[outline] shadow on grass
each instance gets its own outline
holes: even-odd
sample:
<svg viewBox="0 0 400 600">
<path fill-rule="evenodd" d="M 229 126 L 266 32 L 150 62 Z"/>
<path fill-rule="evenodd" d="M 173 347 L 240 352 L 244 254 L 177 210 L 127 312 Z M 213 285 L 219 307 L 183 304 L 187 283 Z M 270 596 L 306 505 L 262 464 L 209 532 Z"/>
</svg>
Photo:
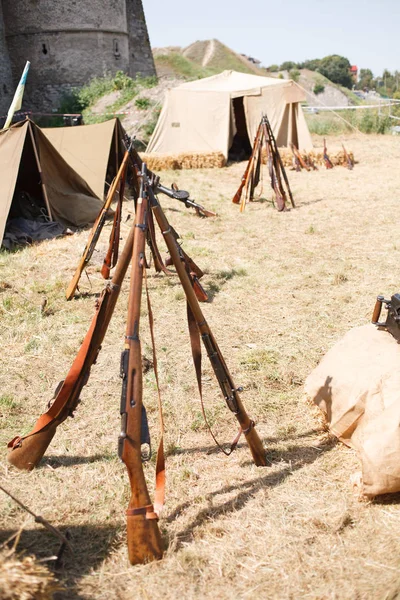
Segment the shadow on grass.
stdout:
<svg viewBox="0 0 400 600">
<path fill-rule="evenodd" d="M 233 268 L 228 270 L 222 270 L 211 274 L 210 279 L 205 288 L 209 298 L 209 303 L 211 303 L 215 297 L 221 290 L 221 289 L 227 282 L 236 277 L 242 277 L 248 274 L 244 269 L 237 269 Z"/>
<path fill-rule="evenodd" d="M 66 549 L 62 557 L 62 566 L 55 570 L 53 561 L 46 561 L 46 565 L 54 571 L 54 575 L 59 581 L 64 590 L 55 595 L 56 600 L 82 600 L 88 597 L 78 591 L 78 585 L 81 578 L 92 570 L 97 568 L 110 553 L 120 529 L 119 525 L 109 525 L 105 526 L 93 525 L 81 525 L 83 526 L 57 527 L 64 535 L 68 532 L 70 543 L 74 551 L 73 555 Z M 17 552 L 32 555 L 41 560 L 57 555 L 60 547 L 59 541 L 47 531 L 42 529 L 27 529 L 22 531 L 17 547 Z M 0 543 L 5 542 L 18 531 L 11 530 L 0 530 Z"/>
<path fill-rule="evenodd" d="M 295 446 L 285 451 L 267 451 L 267 461 L 282 460 L 288 465 L 277 471 L 270 472 L 268 467 L 264 467 L 266 475 L 232 485 L 225 486 L 218 490 L 207 495 L 208 506 L 200 510 L 197 515 L 187 527 L 176 534 L 176 549 L 191 541 L 195 529 L 211 518 L 214 519 L 231 511 L 243 508 L 256 494 L 260 490 L 277 486 L 293 473 L 312 463 L 324 453 L 329 451 L 336 446 L 336 442 L 331 441 L 317 446 Z M 192 502 L 183 502 L 165 519 L 170 523 L 177 519 L 180 513 L 192 505 Z M 216 496 L 238 491 L 233 498 L 216 505 L 212 502 Z M 242 465 L 253 464 L 249 462 Z"/>
<path fill-rule="evenodd" d="M 274 203 L 272 199 L 262 196 L 258 198 L 253 198 L 255 199 L 251 201 L 251 203 L 262 204 L 269 204 L 271 208 L 274 208 Z"/>
<path fill-rule="evenodd" d="M 47 467 L 48 466 L 54 469 L 61 467 L 66 467 L 76 465 L 86 464 L 90 464 L 95 462 L 107 460 L 112 460 L 116 457 L 110 454 L 97 454 L 90 456 L 59 455 L 44 457 L 40 463 L 39 468 Z"/>
<path fill-rule="evenodd" d="M 71 300 L 75 301 L 87 298 L 99 298 L 101 294 L 101 292 L 84 291 L 80 292 L 81 291 L 76 291 L 71 299 Z M 108 280 L 104 280 L 105 284 Z"/>
<path fill-rule="evenodd" d="M 294 198 L 296 205 L 296 209 L 301 208 L 305 206 L 313 205 L 317 203 L 321 202 L 325 200 L 324 198 L 321 198 L 313 200 L 302 202 L 299 204 L 296 203 L 296 198 Z"/>
<path fill-rule="evenodd" d="M 200 446 L 189 448 L 176 447 L 166 451 L 166 456 L 182 455 L 189 454 L 204 453 L 208 455 L 221 452 L 219 448 L 214 443 L 207 446 Z M 287 434 L 281 437 L 263 437 L 262 441 L 264 445 L 269 444 L 279 443 L 284 441 L 302 439 L 323 433 L 322 429 L 312 429 L 302 433 Z M 236 448 L 238 449 L 247 447 L 247 443 L 242 436 L 242 441 L 237 444 Z M 229 448 L 230 442 L 222 443 L 223 447 Z M 251 462 L 245 464 L 253 464 Z"/>
</svg>

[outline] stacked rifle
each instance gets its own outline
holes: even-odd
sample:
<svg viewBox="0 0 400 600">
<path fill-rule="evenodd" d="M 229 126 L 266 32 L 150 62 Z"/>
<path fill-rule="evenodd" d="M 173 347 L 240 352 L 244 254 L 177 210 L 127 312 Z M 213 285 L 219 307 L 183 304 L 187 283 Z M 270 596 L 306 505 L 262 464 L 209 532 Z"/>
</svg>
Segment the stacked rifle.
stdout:
<svg viewBox="0 0 400 600">
<path fill-rule="evenodd" d="M 292 154 L 292 169 L 298 172 L 304 169 L 308 171 L 315 170 L 319 170 L 316 164 L 312 153 L 302 155 L 296 146 L 292 142 L 290 146 Z M 336 164 L 345 164 L 349 170 L 352 170 L 354 166 L 354 161 L 351 156 L 346 150 L 342 143 L 343 155 Z M 321 157 L 326 169 L 330 169 L 334 168 L 334 164 L 328 154 L 325 137 L 324 142 L 323 152 Z"/>
<path fill-rule="evenodd" d="M 232 200 L 233 203 L 240 204 L 240 212 L 245 210 L 246 204 L 254 200 L 255 190 L 262 179 L 263 147 L 265 150 L 271 187 L 274 193 L 276 207 L 278 211 L 287 211 L 288 196 L 293 208 L 295 207 L 294 201 L 288 180 L 268 118 L 264 114 L 258 127 L 251 154 L 239 187 Z"/>
<path fill-rule="evenodd" d="M 134 185 L 136 205 L 135 216 L 123 249 L 118 257 L 117 238 L 121 211 L 115 213 L 110 245 L 105 259 L 104 268 L 106 276 L 115 265 L 114 271 L 100 298 L 89 329 L 66 377 L 57 387 L 52 401 L 47 411 L 39 417 L 33 429 L 27 434 L 14 437 L 9 443 L 8 462 L 20 469 L 31 470 L 39 463 L 56 433 L 58 426 L 74 413 L 80 401 L 80 395 L 90 376 L 112 317 L 127 270 L 131 264 L 130 286 L 125 343 L 121 358 L 122 391 L 120 404 L 121 426 L 118 442 L 118 453 L 127 468 L 131 491 L 129 503 L 126 511 L 128 554 L 132 565 L 162 558 L 163 547 L 158 520 L 164 502 L 165 488 L 165 462 L 163 446 L 163 422 L 153 330 L 153 316 L 147 282 L 148 261 L 146 255 L 146 243 L 154 260 L 155 269 L 178 276 L 186 297 L 189 333 L 202 410 L 205 417 L 202 395 L 201 341 L 205 349 L 226 404 L 238 421 L 239 433 L 228 450 L 219 447 L 228 455 L 238 443 L 240 433 L 244 434 L 256 466 L 266 465 L 265 452 L 254 423 L 249 417 L 239 396 L 241 389 L 236 387 L 218 345 L 198 303 L 198 280 L 202 272 L 183 251 L 177 241 L 178 235 L 169 223 L 158 200 L 157 193 L 167 193 L 173 197 L 177 190 L 161 187 L 158 177 L 147 171 L 145 163 L 132 162 L 134 170 Z M 156 463 L 156 481 L 154 502 L 152 502 L 147 487 L 142 463 L 151 457 L 150 433 L 143 398 L 143 375 L 140 330 L 142 288 L 145 287 L 153 353 L 153 361 L 159 401 L 160 439 Z M 158 225 L 170 255 L 169 264 L 176 270 L 172 273 L 161 260 L 156 241 L 155 223 Z M 129 147 L 110 193 L 118 189 L 121 200 L 128 159 L 133 156 Z M 92 231 L 86 248 L 91 251 L 96 241 Z M 75 274 L 69 293 L 79 280 Z M 97 221 L 98 225 L 104 221 L 102 212 Z M 103 209 L 107 211 L 107 202 Z"/>
</svg>

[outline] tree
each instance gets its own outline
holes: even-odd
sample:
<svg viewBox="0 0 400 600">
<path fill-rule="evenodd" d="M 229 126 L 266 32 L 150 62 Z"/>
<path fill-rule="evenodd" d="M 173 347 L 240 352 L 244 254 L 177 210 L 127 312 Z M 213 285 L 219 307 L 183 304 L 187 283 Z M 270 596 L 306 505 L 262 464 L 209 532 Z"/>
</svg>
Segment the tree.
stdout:
<svg viewBox="0 0 400 600">
<path fill-rule="evenodd" d="M 300 77 L 300 71 L 296 69 L 293 69 L 289 71 L 289 76 L 293 81 L 298 82 Z"/>
<path fill-rule="evenodd" d="M 275 64 L 273 64 L 266 68 L 266 70 L 273 73 L 274 72 L 278 72 L 279 70 L 279 66 Z"/>
<path fill-rule="evenodd" d="M 360 69 L 359 74 L 359 80 L 356 85 L 356 88 L 361 90 L 365 88 L 371 89 L 375 84 L 374 85 L 373 75 L 372 71 L 369 69 Z"/>
<path fill-rule="evenodd" d="M 318 69 L 319 72 L 333 82 L 344 86 L 351 89 L 353 85 L 353 80 L 350 71 L 350 63 L 348 59 L 342 56 L 336 55 L 331 55 L 321 59 Z"/>
<path fill-rule="evenodd" d="M 302 63 L 299 66 L 299 68 L 303 68 L 315 71 L 319 68 L 321 61 L 321 59 L 313 59 L 311 60 L 307 60 Z"/>
<path fill-rule="evenodd" d="M 288 71 L 297 67 L 296 63 L 295 63 L 291 61 L 285 61 L 287 62 L 283 62 L 280 66 L 280 70 L 286 70 Z"/>
</svg>

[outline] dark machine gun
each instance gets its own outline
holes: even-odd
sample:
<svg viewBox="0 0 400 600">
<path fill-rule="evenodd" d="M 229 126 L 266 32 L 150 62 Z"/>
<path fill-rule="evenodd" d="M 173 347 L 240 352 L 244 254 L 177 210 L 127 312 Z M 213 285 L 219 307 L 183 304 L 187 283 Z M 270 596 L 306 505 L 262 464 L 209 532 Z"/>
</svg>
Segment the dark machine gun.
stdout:
<svg viewBox="0 0 400 600">
<path fill-rule="evenodd" d="M 384 328 L 393 335 L 396 340 L 400 342 L 400 294 L 393 294 L 390 300 L 385 299 L 382 295 L 378 296 L 375 305 L 372 318 L 372 323 L 380 327 Z M 385 322 L 379 322 L 380 317 L 383 303 L 388 312 Z"/>
</svg>

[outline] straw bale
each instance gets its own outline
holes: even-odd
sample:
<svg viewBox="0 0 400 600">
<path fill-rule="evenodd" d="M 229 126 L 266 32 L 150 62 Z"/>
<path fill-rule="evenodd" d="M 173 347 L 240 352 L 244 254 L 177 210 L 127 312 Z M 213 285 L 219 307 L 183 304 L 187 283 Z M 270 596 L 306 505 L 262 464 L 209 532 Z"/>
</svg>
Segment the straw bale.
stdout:
<svg viewBox="0 0 400 600">
<path fill-rule="evenodd" d="M 224 155 L 220 152 L 211 152 L 209 153 L 182 153 L 173 155 L 161 154 L 141 154 L 141 158 L 147 165 L 150 170 L 158 171 L 163 170 L 170 169 L 174 170 L 183 169 L 214 168 L 222 168 L 227 164 Z"/>
<path fill-rule="evenodd" d="M 11 555 L 9 550 L 0 553 L 0 596 L 1 600 L 52 600 L 54 593 L 61 590 L 62 588 L 49 570 L 44 564 L 39 562 L 33 556 L 26 556 L 19 558 L 14 554 Z"/>
</svg>

